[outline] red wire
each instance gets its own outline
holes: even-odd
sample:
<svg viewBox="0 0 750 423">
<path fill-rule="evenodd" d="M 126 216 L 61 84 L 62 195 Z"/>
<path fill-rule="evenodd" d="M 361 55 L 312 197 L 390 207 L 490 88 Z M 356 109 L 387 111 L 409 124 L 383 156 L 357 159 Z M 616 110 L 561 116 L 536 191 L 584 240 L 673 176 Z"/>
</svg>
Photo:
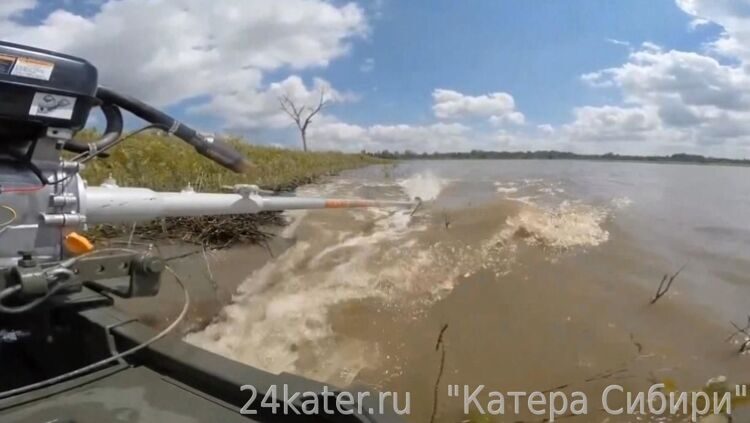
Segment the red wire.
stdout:
<svg viewBox="0 0 750 423">
<path fill-rule="evenodd" d="M 9 187 L 11 188 L 0 187 L 0 193 L 15 193 L 34 192 L 39 190 L 43 188 L 43 184 L 38 186 L 26 187 Z"/>
</svg>

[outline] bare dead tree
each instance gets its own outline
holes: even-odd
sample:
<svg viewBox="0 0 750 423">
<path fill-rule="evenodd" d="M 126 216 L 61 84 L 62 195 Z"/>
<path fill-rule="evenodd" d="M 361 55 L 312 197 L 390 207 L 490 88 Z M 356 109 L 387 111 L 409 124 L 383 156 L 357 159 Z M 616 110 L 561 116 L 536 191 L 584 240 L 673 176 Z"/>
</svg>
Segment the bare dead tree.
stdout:
<svg viewBox="0 0 750 423">
<path fill-rule="evenodd" d="M 661 297 L 667 293 L 675 279 L 682 271 L 686 265 L 684 265 L 671 276 L 667 274 L 664 275 L 658 287 L 657 291 L 655 295 L 650 302 L 650 304 L 656 303 Z"/>
<path fill-rule="evenodd" d="M 281 108 L 293 121 L 299 130 L 303 146 L 303 151 L 308 151 L 307 140 L 307 130 L 312 121 L 313 117 L 326 107 L 330 101 L 326 97 L 326 89 L 321 87 L 319 100 L 317 106 L 312 107 L 307 105 L 297 105 L 289 96 L 285 95 L 278 98 Z"/>
</svg>

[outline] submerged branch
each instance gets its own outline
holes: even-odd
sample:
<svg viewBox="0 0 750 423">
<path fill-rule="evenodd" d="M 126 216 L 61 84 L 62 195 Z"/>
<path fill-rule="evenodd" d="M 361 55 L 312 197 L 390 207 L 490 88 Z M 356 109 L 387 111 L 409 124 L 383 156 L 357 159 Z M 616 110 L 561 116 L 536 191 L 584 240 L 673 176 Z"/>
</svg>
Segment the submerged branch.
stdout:
<svg viewBox="0 0 750 423">
<path fill-rule="evenodd" d="M 665 274 L 661 280 L 661 281 L 654 296 L 650 302 L 650 304 L 655 304 L 660 298 L 666 294 L 671 287 L 676 277 L 680 274 L 687 264 L 686 264 L 681 267 L 672 275 Z"/>
<path fill-rule="evenodd" d="M 741 354 L 750 351 L 750 316 L 748 316 L 748 320 L 746 326 L 742 328 L 734 322 L 730 322 L 735 330 L 726 340 L 726 342 L 730 342 L 738 336 L 744 336 L 745 339 L 743 340 L 738 353 Z"/>
<path fill-rule="evenodd" d="M 442 376 L 444 371 L 445 359 L 446 355 L 445 346 L 443 340 L 444 335 L 448 327 L 448 324 L 444 324 L 440 331 L 436 342 L 435 351 L 441 350 L 441 359 L 437 377 L 434 385 L 433 402 L 432 411 L 430 419 L 430 423 L 434 423 L 437 413 L 438 400 L 439 392 L 439 387 Z"/>
</svg>

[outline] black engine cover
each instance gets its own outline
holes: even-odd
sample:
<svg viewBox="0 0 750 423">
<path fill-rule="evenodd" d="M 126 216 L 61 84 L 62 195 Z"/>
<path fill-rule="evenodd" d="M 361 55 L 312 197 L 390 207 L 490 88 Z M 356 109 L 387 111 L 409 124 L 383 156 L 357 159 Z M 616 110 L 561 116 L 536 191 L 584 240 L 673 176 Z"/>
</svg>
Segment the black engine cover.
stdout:
<svg viewBox="0 0 750 423">
<path fill-rule="evenodd" d="M 99 103 L 96 97 L 98 82 L 98 73 L 96 68 L 85 60 L 62 54 L 0 41 L 0 135 L 22 135 L 29 136 L 29 132 L 40 131 L 48 127 L 67 128 L 77 131 L 85 126 L 91 108 Z"/>
</svg>

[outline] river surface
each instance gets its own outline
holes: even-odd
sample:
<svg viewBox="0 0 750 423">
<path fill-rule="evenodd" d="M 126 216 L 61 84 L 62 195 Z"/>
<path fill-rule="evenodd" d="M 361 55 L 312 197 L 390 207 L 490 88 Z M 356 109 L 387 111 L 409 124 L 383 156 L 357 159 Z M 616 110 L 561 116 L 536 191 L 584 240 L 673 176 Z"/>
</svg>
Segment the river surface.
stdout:
<svg viewBox="0 0 750 423">
<path fill-rule="evenodd" d="M 353 384 L 411 393 L 411 421 L 429 420 L 441 355 L 435 344 L 442 327 L 446 326 L 442 347 L 446 355 L 442 384 L 486 385 L 501 392 L 543 390 L 565 385 L 564 390 L 581 390 L 597 398 L 605 385 L 616 382 L 632 390 L 646 389 L 655 381 L 674 381 L 683 389 L 698 389 L 709 378 L 723 374 L 736 383 L 750 379 L 750 357 L 736 354 L 743 337 L 726 341 L 733 331 L 730 320 L 744 326 L 750 312 L 750 168 L 738 167 L 610 162 L 520 161 L 416 161 L 349 171 L 323 184 L 301 188 L 299 195 L 404 199 L 419 196 L 425 203 L 417 212 L 390 210 L 338 210 L 289 214 L 292 222 L 282 235 L 294 240 L 292 246 L 245 279 L 227 307 L 203 330 L 186 336 L 188 341 L 223 355 L 274 372 L 291 372 L 341 386 Z M 457 402 L 440 390 L 438 421 L 460 421 L 466 418 Z M 653 305 L 648 304 L 663 276 L 680 271 L 668 293 Z M 580 421 L 602 421 L 603 416 L 592 415 Z"/>
</svg>

